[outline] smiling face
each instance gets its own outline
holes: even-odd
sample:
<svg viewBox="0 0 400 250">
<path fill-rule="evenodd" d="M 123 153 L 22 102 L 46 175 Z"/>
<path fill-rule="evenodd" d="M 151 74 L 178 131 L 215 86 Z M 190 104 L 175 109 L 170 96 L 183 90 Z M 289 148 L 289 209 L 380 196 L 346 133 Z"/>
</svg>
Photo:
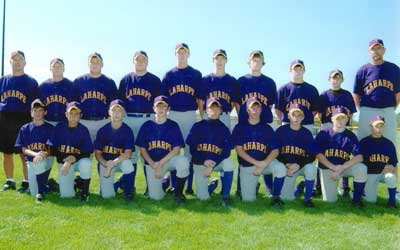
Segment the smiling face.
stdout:
<svg viewBox="0 0 400 250">
<path fill-rule="evenodd" d="M 332 118 L 333 127 L 336 129 L 334 130 L 344 130 L 348 121 L 348 119 L 347 115 L 343 114 L 337 116 Z"/>
<path fill-rule="evenodd" d="M 44 120 L 44 118 L 47 113 L 47 111 L 42 107 L 39 107 L 31 109 L 31 117 L 32 117 L 34 121 L 40 121 Z"/>
<path fill-rule="evenodd" d="M 52 63 L 50 67 L 51 73 L 52 71 L 53 78 L 61 78 L 63 77 L 64 69 L 64 65 L 61 63 L 57 61 L 53 63 Z"/>
<path fill-rule="evenodd" d="M 25 65 L 26 65 L 25 58 L 19 54 L 15 54 L 15 55 L 11 57 L 10 62 L 13 72 L 23 72 Z"/>
<path fill-rule="evenodd" d="M 116 105 L 109 109 L 109 114 L 112 122 L 122 122 L 125 115 L 125 109 L 119 105 Z"/>
<path fill-rule="evenodd" d="M 339 90 L 341 87 L 342 82 L 343 84 L 343 79 L 341 75 L 340 74 L 337 74 L 333 75 L 333 76 L 329 78 L 329 82 L 331 83 L 331 88 L 334 90 Z"/>
<path fill-rule="evenodd" d="M 135 71 L 138 72 L 142 72 L 147 71 L 148 61 L 147 57 L 143 55 L 138 55 L 140 56 L 136 56 L 134 60 Z"/>
<path fill-rule="evenodd" d="M 262 109 L 261 105 L 259 103 L 255 103 L 251 105 L 250 105 L 247 110 L 249 117 L 252 120 L 259 120 L 261 115 Z"/>
<path fill-rule="evenodd" d="M 218 119 L 221 113 L 221 109 L 220 105 L 219 105 L 216 103 L 212 103 L 206 110 L 208 118 L 213 120 Z"/>
<path fill-rule="evenodd" d="M 369 54 L 372 60 L 372 61 L 377 62 L 382 61 L 386 50 L 383 46 L 379 44 L 376 44 L 369 48 Z"/>
<path fill-rule="evenodd" d="M 102 66 L 103 68 L 103 63 L 101 59 L 97 57 L 91 57 L 89 61 L 89 67 L 90 73 L 95 74 L 101 74 Z"/>
<path fill-rule="evenodd" d="M 72 108 L 72 109 L 67 112 L 66 111 L 66 115 L 68 122 L 68 126 L 72 127 L 76 127 L 79 122 L 79 121 L 81 117 L 81 113 L 78 109 L 74 108 Z"/>
<path fill-rule="evenodd" d="M 163 102 L 159 102 L 154 105 L 153 109 L 157 117 L 161 119 L 167 117 L 167 114 L 169 110 L 169 107 L 167 103 Z"/>
<path fill-rule="evenodd" d="M 304 118 L 304 114 L 302 112 L 298 111 L 292 111 L 294 112 L 289 112 L 288 117 L 290 121 L 290 124 L 293 126 L 297 126 L 295 127 L 301 126 L 301 124 Z"/>
<path fill-rule="evenodd" d="M 190 55 L 188 50 L 182 47 L 183 48 L 181 48 L 176 51 L 176 55 L 178 63 L 181 64 L 187 64 L 188 60 L 188 59 Z"/>
<path fill-rule="evenodd" d="M 224 71 L 225 70 L 225 66 L 227 62 L 227 60 L 223 55 L 220 55 L 216 56 L 213 60 L 214 64 L 216 68 L 216 70 L 220 70 Z"/>
<path fill-rule="evenodd" d="M 254 55 L 251 59 L 250 57 L 249 63 L 248 61 L 249 66 L 252 71 L 261 71 L 261 67 L 262 68 L 264 64 L 264 59 L 257 55 Z"/>
<path fill-rule="evenodd" d="M 370 125 L 371 133 L 371 135 L 375 138 L 381 138 L 383 136 L 384 128 L 384 123 L 379 123 L 375 125 Z"/>
<path fill-rule="evenodd" d="M 295 66 L 291 68 L 291 74 L 292 78 L 303 78 L 304 74 L 305 71 L 303 66 L 299 65 L 295 65 Z"/>
</svg>

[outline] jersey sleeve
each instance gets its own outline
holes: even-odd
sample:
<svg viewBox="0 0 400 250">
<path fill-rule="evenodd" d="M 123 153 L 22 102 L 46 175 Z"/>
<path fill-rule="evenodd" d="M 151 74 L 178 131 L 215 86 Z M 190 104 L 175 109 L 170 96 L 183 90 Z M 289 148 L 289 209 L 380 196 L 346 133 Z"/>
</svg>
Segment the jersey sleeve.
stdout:
<svg viewBox="0 0 400 250">
<path fill-rule="evenodd" d="M 89 131 L 85 126 L 83 130 L 82 129 L 81 142 L 82 142 L 81 146 L 81 150 L 83 154 L 86 153 L 92 153 L 93 151 L 93 144 L 90 135 Z"/>
<path fill-rule="evenodd" d="M 118 95 L 118 90 L 117 88 L 114 80 L 110 79 L 109 95 L 110 97 L 108 104 L 110 104 L 113 100 L 117 99 Z"/>
<path fill-rule="evenodd" d="M 243 137 L 241 131 L 242 130 L 240 125 L 238 123 L 234 128 L 232 134 L 232 139 L 233 145 L 238 146 L 243 145 Z"/>
<path fill-rule="evenodd" d="M 390 143 L 389 156 L 390 154 L 390 161 L 389 163 L 395 167 L 397 167 L 398 161 L 396 149 L 394 145 L 391 141 L 389 141 Z"/>
<path fill-rule="evenodd" d="M 104 136 L 103 129 L 99 129 L 96 135 L 96 137 L 94 143 L 94 149 L 96 150 L 100 150 L 100 152 L 103 148 L 104 146 L 104 140 L 103 142 Z"/>
<path fill-rule="evenodd" d="M 318 112 L 319 102 L 319 94 L 317 89 L 313 86 L 312 85 L 312 89 L 311 93 L 312 91 L 311 106 L 311 111 L 314 111 Z"/>
<path fill-rule="evenodd" d="M 275 106 L 276 106 L 276 108 L 282 112 L 285 112 L 286 101 L 285 100 L 285 91 L 284 86 L 277 91 L 277 96 L 276 98 L 277 102 Z M 279 117 L 279 119 L 282 119 L 282 117 Z"/>
<path fill-rule="evenodd" d="M 276 84 L 272 79 L 271 82 L 271 90 L 270 88 L 271 93 L 269 94 L 271 94 L 271 98 L 268 99 L 268 105 L 271 107 L 275 104 L 277 103 L 277 91 Z"/>
<path fill-rule="evenodd" d="M 132 130 L 132 129 L 127 126 L 125 136 L 126 134 L 124 149 L 127 150 L 132 150 L 133 153 L 135 151 L 134 140 L 134 134 Z"/>
<path fill-rule="evenodd" d="M 161 86 L 160 91 L 161 89 L 161 95 L 163 95 L 169 97 L 168 85 L 169 79 L 168 72 L 164 77 L 161 82 Z"/>
<path fill-rule="evenodd" d="M 126 101 L 127 97 L 126 99 L 126 77 L 125 77 L 121 79 L 118 89 L 118 95 L 119 99 L 122 99 L 120 100 Z"/>
<path fill-rule="evenodd" d="M 328 143 L 328 139 L 327 141 L 328 136 L 326 132 L 324 131 L 320 131 L 317 135 L 315 139 L 316 153 L 317 154 L 322 153 L 320 154 L 324 154 L 324 152 Z"/>
<path fill-rule="evenodd" d="M 352 153 L 353 157 L 358 155 L 362 154 L 359 141 L 358 141 L 357 137 L 353 134 L 352 139 Z"/>
<path fill-rule="evenodd" d="M 185 147 L 185 144 L 183 136 L 178 124 L 176 122 L 173 126 L 172 130 L 174 135 L 174 140 L 172 144 L 173 147 Z"/>
<path fill-rule="evenodd" d="M 26 145 L 26 139 L 25 130 L 25 126 L 23 126 L 19 131 L 19 132 L 16 139 L 15 146 L 15 147 L 20 148 L 25 147 Z"/>
<path fill-rule="evenodd" d="M 356 74 L 353 90 L 353 93 L 361 96 L 363 93 L 362 89 L 363 87 L 364 82 L 364 78 L 362 70 L 360 69 Z"/>
<path fill-rule="evenodd" d="M 148 123 L 144 123 L 139 130 L 139 131 L 136 138 L 135 144 L 139 147 L 146 148 L 147 144 L 145 136 L 146 136 L 146 124 Z"/>
<path fill-rule="evenodd" d="M 202 76 L 201 72 L 196 70 L 195 73 L 196 71 L 194 79 L 195 95 L 196 98 L 201 98 L 200 93 L 200 89 L 202 81 Z"/>
</svg>

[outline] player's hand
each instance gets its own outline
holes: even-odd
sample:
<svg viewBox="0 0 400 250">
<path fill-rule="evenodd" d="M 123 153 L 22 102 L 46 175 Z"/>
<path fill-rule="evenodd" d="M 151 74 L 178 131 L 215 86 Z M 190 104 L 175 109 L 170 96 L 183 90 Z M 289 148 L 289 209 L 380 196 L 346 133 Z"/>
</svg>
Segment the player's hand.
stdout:
<svg viewBox="0 0 400 250">
<path fill-rule="evenodd" d="M 214 168 L 216 164 L 216 162 L 212 160 L 208 160 L 204 161 L 204 166 L 212 168 Z"/>
<path fill-rule="evenodd" d="M 330 178 L 335 181 L 338 180 L 338 179 L 340 175 L 340 173 L 336 171 L 332 171 L 330 174 Z"/>
<path fill-rule="evenodd" d="M 112 160 L 108 160 L 105 165 L 106 168 L 111 168 L 111 170 L 114 166 L 115 168 L 116 163 Z"/>
<path fill-rule="evenodd" d="M 71 165 L 70 163 L 66 161 L 60 169 L 60 173 L 63 175 L 67 175 L 69 171 L 69 169 Z"/>
<path fill-rule="evenodd" d="M 36 164 L 43 160 L 44 159 L 42 155 L 41 154 L 37 154 L 33 159 L 32 163 L 33 162 L 35 164 Z"/>
<path fill-rule="evenodd" d="M 162 177 L 162 173 L 161 175 L 162 171 L 161 172 L 162 168 L 162 164 L 158 161 L 154 163 L 153 166 L 155 172 L 155 176 L 157 179 L 161 179 Z"/>
<path fill-rule="evenodd" d="M 287 167 L 287 176 L 291 177 L 292 176 L 297 172 L 300 168 L 299 164 L 295 163 L 291 164 L 290 163 Z"/>
<path fill-rule="evenodd" d="M 70 155 L 63 159 L 64 162 L 69 162 L 67 163 L 71 164 L 76 162 L 76 160 L 75 156 Z"/>
<path fill-rule="evenodd" d="M 263 171 L 263 168 L 261 167 L 257 167 L 257 165 L 253 172 L 253 175 L 256 176 L 260 176 Z"/>
<path fill-rule="evenodd" d="M 113 167 L 106 167 L 105 166 L 103 175 L 105 178 L 109 178 L 111 174 L 112 168 Z"/>
<path fill-rule="evenodd" d="M 263 169 L 267 167 L 267 166 L 266 162 L 262 161 L 257 161 L 255 165 L 257 167 L 255 168 Z"/>
<path fill-rule="evenodd" d="M 382 174 L 384 175 L 388 173 L 396 174 L 396 168 L 394 166 L 390 165 L 385 165 L 384 169 L 382 170 Z"/>
<path fill-rule="evenodd" d="M 211 173 L 213 169 L 213 167 L 205 167 L 204 172 L 204 176 L 206 177 L 210 177 L 211 175 Z"/>
</svg>

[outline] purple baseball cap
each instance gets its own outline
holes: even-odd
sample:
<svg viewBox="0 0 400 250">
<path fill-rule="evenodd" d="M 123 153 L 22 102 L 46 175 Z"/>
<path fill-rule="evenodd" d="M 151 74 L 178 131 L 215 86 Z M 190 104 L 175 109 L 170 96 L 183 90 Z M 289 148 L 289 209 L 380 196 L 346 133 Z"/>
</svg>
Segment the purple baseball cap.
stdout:
<svg viewBox="0 0 400 250">
<path fill-rule="evenodd" d="M 122 100 L 118 99 L 114 99 L 116 100 L 113 100 L 110 104 L 109 108 L 111 109 L 117 106 L 118 106 L 124 109 L 125 111 L 125 104 Z"/>
<path fill-rule="evenodd" d="M 169 106 L 169 104 L 168 97 L 161 95 L 159 96 L 157 96 L 154 100 L 154 106 L 155 106 L 160 103 L 163 103 Z"/>
<path fill-rule="evenodd" d="M 25 61 L 25 56 L 24 52 L 23 52 L 19 50 L 16 51 L 13 51 L 11 54 L 11 58 L 12 58 L 17 55 L 21 56 Z"/>
<path fill-rule="evenodd" d="M 380 46 L 384 47 L 384 44 L 382 39 L 374 39 L 370 41 L 369 44 L 369 48 L 371 48 L 376 45 L 382 45 Z"/>
<path fill-rule="evenodd" d="M 53 64 L 58 62 L 59 63 L 63 65 L 64 66 L 65 65 L 63 60 L 60 58 L 55 58 L 51 60 L 50 65 L 50 66 L 53 65 Z"/>
<path fill-rule="evenodd" d="M 305 66 L 303 61 L 299 59 L 294 59 L 296 60 L 292 61 L 290 65 L 290 69 L 292 69 L 297 66 L 302 66 L 305 70 Z"/>
<path fill-rule="evenodd" d="M 246 107 L 247 109 L 251 108 L 254 104 L 259 104 L 261 107 L 261 103 L 257 97 L 251 97 L 247 99 L 246 103 Z"/>
<path fill-rule="evenodd" d="M 207 99 L 206 103 L 206 107 L 209 108 L 214 104 L 217 104 L 220 108 L 221 106 L 221 104 L 218 97 L 211 97 Z"/>
<path fill-rule="evenodd" d="M 215 50 L 213 54 L 213 58 L 215 58 L 220 55 L 226 58 L 227 60 L 227 54 L 225 50 L 221 49 L 216 49 L 218 50 Z"/>
<path fill-rule="evenodd" d="M 34 100 L 33 101 L 31 104 L 31 109 L 40 108 L 46 109 L 46 105 L 39 99 L 38 98 Z"/>
<path fill-rule="evenodd" d="M 374 127 L 375 126 L 379 124 L 383 124 L 383 125 L 385 124 L 385 120 L 383 116 L 379 115 L 371 117 L 370 121 L 369 122 L 370 125 Z"/>
<path fill-rule="evenodd" d="M 303 105 L 296 103 L 294 103 L 290 105 L 289 108 L 288 113 L 291 114 L 294 112 L 296 112 L 296 111 L 301 113 L 304 117 L 304 111 L 305 109 Z"/>
<path fill-rule="evenodd" d="M 338 107 L 334 109 L 332 113 L 332 119 L 334 120 L 338 118 L 339 117 L 343 116 L 348 118 L 347 111 L 344 107 Z"/>
<path fill-rule="evenodd" d="M 181 49 L 185 49 L 188 53 L 190 51 L 189 46 L 185 43 L 178 43 L 175 48 L 175 52 L 176 52 Z"/>
<path fill-rule="evenodd" d="M 101 61 L 103 62 L 103 59 L 100 53 L 96 52 L 95 52 L 91 54 L 90 54 L 88 58 L 89 60 L 89 61 L 93 58 L 97 58 Z"/>
<path fill-rule="evenodd" d="M 342 77 L 340 78 L 343 78 L 343 72 L 341 70 L 337 69 L 333 69 L 329 74 L 329 77 L 332 78 L 336 75 L 338 74 Z"/>
<path fill-rule="evenodd" d="M 142 56 L 146 58 L 147 60 L 148 58 L 148 56 L 146 52 L 141 50 L 136 52 L 135 53 L 133 59 L 135 59 L 139 56 Z"/>
<path fill-rule="evenodd" d="M 66 112 L 68 113 L 74 109 L 78 111 L 79 112 L 81 112 L 81 104 L 78 102 L 74 101 L 69 103 L 68 103 L 66 108 Z"/>
</svg>

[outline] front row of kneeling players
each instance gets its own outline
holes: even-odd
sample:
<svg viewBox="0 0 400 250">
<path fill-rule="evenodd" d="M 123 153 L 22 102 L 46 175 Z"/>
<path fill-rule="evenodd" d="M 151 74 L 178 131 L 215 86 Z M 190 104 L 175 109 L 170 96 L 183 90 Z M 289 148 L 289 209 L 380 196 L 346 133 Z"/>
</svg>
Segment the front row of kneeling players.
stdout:
<svg viewBox="0 0 400 250">
<path fill-rule="evenodd" d="M 261 123 L 260 118 L 262 106 L 257 98 L 249 98 L 246 104 L 248 115 L 248 121 L 237 125 L 231 135 L 229 130 L 219 119 L 221 112 L 221 105 L 218 98 L 209 98 L 206 103 L 207 119 L 196 123 L 192 128 L 186 140 L 191 152 L 196 186 L 196 195 L 201 200 L 209 199 L 212 188 L 207 187 L 212 170 L 220 172 L 222 187 L 222 206 L 231 205 L 230 192 L 233 176 L 234 164 L 230 158 L 230 152 L 235 147 L 238 156 L 242 201 L 255 201 L 259 175 L 273 175 L 272 204 L 280 209 L 283 204 L 282 200 L 295 200 L 295 179 L 301 175 L 305 180 L 304 206 L 313 207 L 312 192 L 317 174 L 317 168 L 313 162 L 318 159 L 321 178 L 323 201 L 336 202 L 338 180 L 343 176 L 352 176 L 354 180 L 354 189 L 353 202 L 356 207 L 362 208 L 362 195 L 368 202 L 377 202 L 377 182 L 386 182 L 389 194 L 388 207 L 395 208 L 397 159 L 395 147 L 391 141 L 383 137 L 384 118 L 380 116 L 372 117 L 370 123 L 371 135 L 359 142 L 354 134 L 346 128 L 348 117 L 345 109 L 338 108 L 333 111 L 332 120 L 333 126 L 320 132 L 314 140 L 310 131 L 301 125 L 304 115 L 303 106 L 296 104 L 290 106 L 288 115 L 290 123 L 282 126 L 275 131 L 267 124 Z M 45 105 L 38 100 L 33 101 L 31 112 L 33 121 L 22 127 L 15 145 L 21 148 L 26 157 L 31 191 L 38 201 L 42 201 L 54 156 L 57 160 L 60 191 L 61 197 L 75 197 L 74 182 L 74 171 L 79 170 L 81 179 L 80 197 L 83 202 L 88 200 L 91 172 L 90 154 L 95 150 L 95 156 L 99 164 L 98 170 L 100 175 L 100 195 L 105 198 L 115 196 L 114 183 L 114 175 L 116 171 L 123 171 L 124 195 L 129 202 L 133 199 L 133 167 L 130 158 L 136 143 L 144 160 L 149 198 L 156 200 L 162 199 L 165 194 L 162 185 L 162 178 L 167 172 L 176 170 L 177 179 L 175 190 L 175 197 L 178 204 L 185 203 L 185 198 L 182 193 L 189 170 L 189 159 L 179 154 L 185 143 L 178 124 L 168 118 L 169 105 L 167 97 L 161 96 L 154 99 L 155 119 L 144 123 L 135 139 L 132 131 L 123 121 L 125 114 L 124 103 L 119 100 L 114 100 L 109 107 L 110 122 L 100 129 L 93 146 L 87 128 L 80 124 L 81 111 L 78 102 L 69 103 L 66 112 L 67 121 L 60 123 L 54 127 L 44 121 Z"/>
</svg>

